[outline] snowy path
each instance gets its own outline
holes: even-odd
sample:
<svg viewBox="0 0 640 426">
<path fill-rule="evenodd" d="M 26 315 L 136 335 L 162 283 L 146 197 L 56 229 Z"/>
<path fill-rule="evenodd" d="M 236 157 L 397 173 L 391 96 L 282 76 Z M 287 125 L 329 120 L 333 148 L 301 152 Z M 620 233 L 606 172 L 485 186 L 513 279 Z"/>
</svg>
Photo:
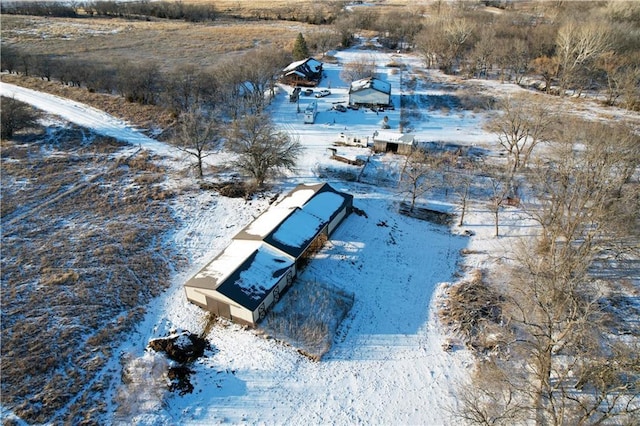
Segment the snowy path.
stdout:
<svg viewBox="0 0 640 426">
<path fill-rule="evenodd" d="M 87 105 L 54 95 L 36 91 L 7 83 L 0 82 L 0 95 L 27 103 L 37 108 L 60 117 L 79 126 L 91 129 L 99 134 L 117 139 L 152 151 L 157 154 L 171 157 L 176 156 L 176 150 L 168 145 L 148 137 L 131 127 L 124 121 L 116 118 L 103 111 L 91 107 Z"/>
</svg>

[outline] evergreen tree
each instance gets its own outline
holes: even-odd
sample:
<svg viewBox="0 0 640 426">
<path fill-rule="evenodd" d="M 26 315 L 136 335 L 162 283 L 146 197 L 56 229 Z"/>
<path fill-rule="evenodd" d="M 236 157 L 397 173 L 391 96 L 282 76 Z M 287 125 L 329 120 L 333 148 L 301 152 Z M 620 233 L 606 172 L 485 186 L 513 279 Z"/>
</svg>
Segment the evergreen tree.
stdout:
<svg viewBox="0 0 640 426">
<path fill-rule="evenodd" d="M 300 32 L 297 37 L 293 49 L 293 53 L 292 51 L 294 61 L 303 60 L 309 57 L 309 53 L 306 41 Z"/>
</svg>

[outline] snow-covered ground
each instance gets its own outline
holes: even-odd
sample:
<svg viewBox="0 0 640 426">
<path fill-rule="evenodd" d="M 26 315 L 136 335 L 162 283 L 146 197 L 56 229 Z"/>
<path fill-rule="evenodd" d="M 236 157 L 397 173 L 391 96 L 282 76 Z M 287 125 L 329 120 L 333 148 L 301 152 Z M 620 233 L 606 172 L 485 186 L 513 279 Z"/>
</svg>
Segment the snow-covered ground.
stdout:
<svg viewBox="0 0 640 426">
<path fill-rule="evenodd" d="M 441 348 L 446 337 L 435 316 L 439 294 L 453 278 L 459 267 L 461 248 L 492 253 L 498 258 L 509 235 L 519 233 L 517 218 L 504 217 L 504 239 L 493 239 L 493 224 L 486 208 L 480 205 L 472 206 L 465 228 L 476 232 L 473 238 L 456 235 L 446 228 L 397 214 L 398 193 L 376 185 L 329 180 L 336 189 L 354 194 L 354 205 L 367 213 L 367 217 L 351 214 L 299 279 L 340 287 L 355 296 L 354 306 L 342 325 L 332 348 L 321 362 L 312 362 L 292 348 L 235 325 L 213 327 L 207 337 L 215 349 L 195 364 L 194 391 L 188 395 L 168 394 L 163 402 L 139 404 L 131 421 L 141 424 L 210 424 L 214 423 L 287 424 L 454 424 L 451 411 L 456 405 L 456 387 L 464 384 L 474 364 L 470 353 L 462 349 L 446 352 Z M 327 64 L 321 88 L 330 88 L 332 95 L 317 100 L 319 113 L 315 125 L 304 124 L 296 103 L 290 103 L 284 86 L 270 107 L 275 121 L 303 144 L 305 150 L 296 172 L 289 174 L 280 186 L 283 192 L 302 182 L 318 182 L 317 169 L 332 162 L 327 151 L 341 132 L 370 137 L 386 114 L 392 130 L 398 130 L 400 81 L 421 65 L 415 57 L 355 49 L 336 53 L 339 64 Z M 149 304 L 147 316 L 117 352 L 142 357 L 149 339 L 165 335 L 170 329 L 185 329 L 199 334 L 207 321 L 205 312 L 186 301 L 182 284 L 228 244 L 232 236 L 267 207 L 268 200 L 227 199 L 204 192 L 180 196 L 173 206 L 182 224 L 173 235 L 173 244 L 189 261 L 188 267 L 176 273 L 169 291 Z M 170 163 L 177 153 L 169 147 L 139 133 L 120 121 L 82 104 L 0 83 L 0 93 L 30 103 L 73 122 L 167 156 Z M 329 109 L 336 102 L 347 102 L 347 85 L 340 78 L 340 65 L 363 57 L 375 59 L 380 76 L 391 83 L 395 110 L 378 113 L 363 109 L 344 113 Z M 447 141 L 467 145 L 489 146 L 493 138 L 482 130 L 484 117 L 471 111 L 429 111 L 411 123 L 417 138 L 423 141 Z M 120 359 L 113 359 L 104 372 L 119 377 Z M 405 63 L 408 68 L 401 73 L 385 65 L 392 61 Z M 315 98 L 300 96 L 300 111 Z M 490 261 L 488 257 L 474 257 L 475 267 Z M 425 94 L 438 94 L 437 89 L 417 87 Z M 358 148 L 340 148 L 352 154 L 367 152 Z M 390 153 L 379 161 L 394 161 Z M 117 391 L 115 382 L 111 395 Z"/>
</svg>

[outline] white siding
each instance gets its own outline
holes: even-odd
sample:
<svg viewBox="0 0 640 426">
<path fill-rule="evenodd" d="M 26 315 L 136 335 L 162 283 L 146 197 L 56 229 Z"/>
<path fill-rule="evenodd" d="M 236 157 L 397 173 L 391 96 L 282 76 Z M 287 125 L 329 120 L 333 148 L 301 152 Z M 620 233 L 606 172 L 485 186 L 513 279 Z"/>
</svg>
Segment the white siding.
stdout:
<svg viewBox="0 0 640 426">
<path fill-rule="evenodd" d="M 255 324 L 256 320 L 254 318 L 253 312 L 241 307 L 234 305 L 230 305 L 230 313 L 232 318 L 239 318 L 252 324 Z"/>
<path fill-rule="evenodd" d="M 186 291 L 186 295 L 188 300 L 194 302 L 200 303 L 202 305 L 206 306 L 207 304 L 205 295 L 201 293 L 196 289 L 192 287 L 185 287 Z"/>
<path fill-rule="evenodd" d="M 340 222 L 346 215 L 347 209 L 345 208 L 339 212 L 339 214 L 329 223 L 328 228 L 328 234 L 331 235 Z"/>
<path fill-rule="evenodd" d="M 374 104 L 385 105 L 389 103 L 390 99 L 389 95 L 385 94 L 373 89 L 366 89 L 350 94 L 350 103 L 353 104 L 357 103 L 368 104 Z"/>
</svg>

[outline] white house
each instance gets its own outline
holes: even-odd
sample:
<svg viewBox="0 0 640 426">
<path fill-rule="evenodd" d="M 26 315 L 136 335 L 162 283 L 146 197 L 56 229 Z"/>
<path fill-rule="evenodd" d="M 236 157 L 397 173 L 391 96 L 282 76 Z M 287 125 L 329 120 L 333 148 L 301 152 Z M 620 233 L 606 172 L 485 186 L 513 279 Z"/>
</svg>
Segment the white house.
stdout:
<svg viewBox="0 0 640 426">
<path fill-rule="evenodd" d="M 272 206 L 236 235 L 225 249 L 184 284 L 188 300 L 205 309 L 241 324 L 254 326 L 263 318 L 270 307 L 279 300 L 280 296 L 292 283 L 299 269 L 303 267 L 306 259 L 322 247 L 328 238 L 352 209 L 352 195 L 337 191 L 328 184 L 299 185 L 280 202 Z"/>
<path fill-rule="evenodd" d="M 349 91 L 349 105 L 355 105 L 387 106 L 391 104 L 391 85 L 387 82 L 371 77 L 359 80 L 358 80 L 351 83 Z"/>
</svg>

